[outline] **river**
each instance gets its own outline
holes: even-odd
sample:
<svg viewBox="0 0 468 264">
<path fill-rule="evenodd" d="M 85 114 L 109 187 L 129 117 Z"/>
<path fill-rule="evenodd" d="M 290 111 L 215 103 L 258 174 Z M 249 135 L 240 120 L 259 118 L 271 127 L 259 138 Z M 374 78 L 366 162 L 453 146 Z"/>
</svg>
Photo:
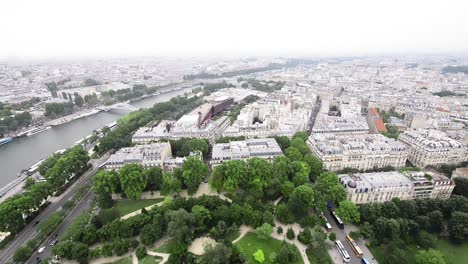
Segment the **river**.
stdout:
<svg viewBox="0 0 468 264">
<path fill-rule="evenodd" d="M 14 139 L 11 143 L 0 146 L 0 188 L 15 179 L 20 171 L 30 166 L 39 160 L 46 157 L 57 150 L 64 149 L 69 147 L 79 140 L 91 134 L 95 130 L 99 129 L 111 123 L 131 111 L 120 109 L 107 112 L 101 112 L 97 114 L 72 121 L 62 125 L 53 127 L 50 129 L 32 136 Z M 182 95 L 186 92 L 191 92 L 191 88 L 164 93 L 156 96 L 149 97 L 130 103 L 137 108 L 148 108 L 159 102 L 166 101 L 177 95 Z"/>
</svg>

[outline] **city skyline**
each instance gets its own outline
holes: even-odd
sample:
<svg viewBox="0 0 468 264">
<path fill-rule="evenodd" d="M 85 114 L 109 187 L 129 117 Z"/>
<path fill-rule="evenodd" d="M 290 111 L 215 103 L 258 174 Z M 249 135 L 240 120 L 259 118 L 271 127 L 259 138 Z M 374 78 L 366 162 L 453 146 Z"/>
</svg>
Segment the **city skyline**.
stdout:
<svg viewBox="0 0 468 264">
<path fill-rule="evenodd" d="M 309 3 L 301 0 L 292 5 L 285 2 L 257 1 L 253 3 L 238 1 L 232 3 L 175 1 L 168 3 L 156 3 L 143 1 L 136 5 L 127 1 L 100 1 L 96 3 L 89 1 L 82 1 L 71 3 L 51 0 L 39 2 L 25 0 L 5 3 L 0 19 L 5 41 L 0 46 L 0 59 L 30 59 L 72 57 L 157 56 L 279 56 L 348 56 L 450 54 L 468 54 L 468 21 L 462 17 L 467 4 L 457 0 L 447 2 L 435 1 L 424 1 L 376 3 L 372 1 L 361 1 L 357 3 L 342 3 L 335 1 L 324 3 Z"/>
</svg>

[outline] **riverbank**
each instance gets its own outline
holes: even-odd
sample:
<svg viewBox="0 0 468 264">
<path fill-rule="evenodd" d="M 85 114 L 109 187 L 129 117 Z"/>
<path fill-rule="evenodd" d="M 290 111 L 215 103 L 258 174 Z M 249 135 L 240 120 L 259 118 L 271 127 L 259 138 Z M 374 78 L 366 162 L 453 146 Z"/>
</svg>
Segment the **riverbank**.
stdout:
<svg viewBox="0 0 468 264">
<path fill-rule="evenodd" d="M 21 191 L 22 191 L 22 185 L 27 176 L 18 178 L 18 173 L 34 164 L 60 149 L 65 149 L 82 140 L 92 134 L 94 130 L 98 130 L 114 122 L 119 118 L 129 113 L 128 111 L 122 112 L 117 110 L 106 112 L 100 111 L 100 112 L 74 119 L 37 134 L 33 137 L 24 137 L 15 139 L 13 142 L 0 148 L 0 166 L 3 170 L 2 177 L 0 177 L 0 192 L 3 196 L 0 201 Z M 131 102 L 134 107 L 139 109 L 149 107 L 160 102 L 169 100 L 173 97 L 181 95 L 185 92 L 189 92 L 190 88 L 177 85 L 177 86 L 160 92 L 151 96 L 147 96 Z"/>
</svg>

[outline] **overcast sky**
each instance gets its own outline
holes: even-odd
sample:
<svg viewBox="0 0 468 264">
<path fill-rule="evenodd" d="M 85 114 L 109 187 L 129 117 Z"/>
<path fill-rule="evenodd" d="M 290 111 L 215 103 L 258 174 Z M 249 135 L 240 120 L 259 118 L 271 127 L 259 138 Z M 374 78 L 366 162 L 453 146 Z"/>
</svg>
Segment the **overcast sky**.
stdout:
<svg viewBox="0 0 468 264">
<path fill-rule="evenodd" d="M 333 56 L 390 54 L 459 53 L 468 51 L 468 0 L 445 0 L 441 1 L 425 0 L 348 0 L 338 1 L 332 0 L 284 1 L 234 0 L 230 1 L 216 0 L 160 0 L 0 0 L 0 58 L 20 57 L 24 58 L 63 57 L 165 55 L 195 55 L 199 56 L 218 55 L 292 55 Z"/>
</svg>

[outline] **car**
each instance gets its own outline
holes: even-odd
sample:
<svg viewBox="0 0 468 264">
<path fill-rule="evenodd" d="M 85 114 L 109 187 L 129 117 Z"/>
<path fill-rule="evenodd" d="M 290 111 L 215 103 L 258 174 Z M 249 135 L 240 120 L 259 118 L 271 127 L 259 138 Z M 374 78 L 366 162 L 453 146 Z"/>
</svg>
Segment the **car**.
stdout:
<svg viewBox="0 0 468 264">
<path fill-rule="evenodd" d="M 54 233 L 53 239 L 57 239 L 58 235 L 57 232 L 55 235 Z"/>
<path fill-rule="evenodd" d="M 59 241 L 57 239 L 53 240 L 50 244 L 50 246 L 52 246 L 56 245 Z"/>
<path fill-rule="evenodd" d="M 41 261 L 41 260 L 38 256 L 35 261 L 35 264 L 39 264 Z"/>
<path fill-rule="evenodd" d="M 46 246 L 43 246 L 39 248 L 37 252 L 40 254 L 41 253 L 45 250 Z"/>
<path fill-rule="evenodd" d="M 39 220 L 38 220 L 34 222 L 34 226 L 37 226 L 39 224 Z"/>
</svg>

